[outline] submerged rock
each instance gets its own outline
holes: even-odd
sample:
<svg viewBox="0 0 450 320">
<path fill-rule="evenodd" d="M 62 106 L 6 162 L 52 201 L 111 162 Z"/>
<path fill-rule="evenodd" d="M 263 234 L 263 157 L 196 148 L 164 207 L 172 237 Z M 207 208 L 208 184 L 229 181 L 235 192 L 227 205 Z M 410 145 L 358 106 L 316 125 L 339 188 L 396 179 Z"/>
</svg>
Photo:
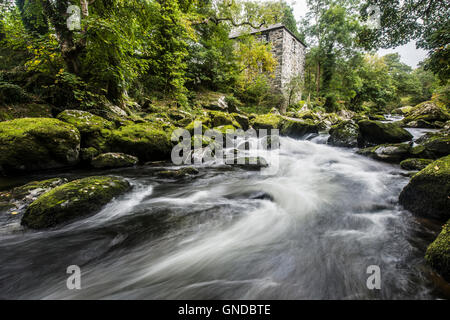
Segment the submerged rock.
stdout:
<svg viewBox="0 0 450 320">
<path fill-rule="evenodd" d="M 330 129 L 330 137 L 327 142 L 328 144 L 340 147 L 346 147 L 353 148 L 358 146 L 358 142 L 360 138 L 359 126 L 355 122 L 351 121 L 343 121 L 338 124 L 334 126 Z"/>
<path fill-rule="evenodd" d="M 442 221 L 447 221 L 450 217 L 450 155 L 432 163 L 413 177 L 409 183 L 402 191 L 399 198 L 399 202 L 408 210 L 417 215 L 436 219 Z"/>
<path fill-rule="evenodd" d="M 400 164 L 401 168 L 405 170 L 414 171 L 418 171 L 422 170 L 427 167 L 427 166 L 433 162 L 433 160 L 429 159 L 424 159 L 412 158 L 402 161 Z"/>
<path fill-rule="evenodd" d="M 387 144 L 381 145 L 375 147 L 371 147 L 359 150 L 357 153 L 366 156 L 370 157 L 377 160 L 393 163 L 398 163 L 405 159 L 409 157 L 410 155 L 411 146 L 408 144 Z"/>
<path fill-rule="evenodd" d="M 450 219 L 443 227 L 441 232 L 434 242 L 429 246 L 426 252 L 425 259 L 445 280 L 450 282 Z"/>
<path fill-rule="evenodd" d="M 138 158 L 133 156 L 121 153 L 104 153 L 92 159 L 91 164 L 94 168 L 113 168 L 128 167 L 136 165 L 138 162 Z"/>
<path fill-rule="evenodd" d="M 164 178 L 172 178 L 176 179 L 183 178 L 187 176 L 195 175 L 199 174 L 199 172 L 196 168 L 192 167 L 185 167 L 180 169 L 174 170 L 166 170 L 158 172 L 157 175 Z"/>
<path fill-rule="evenodd" d="M 409 132 L 402 128 L 396 123 L 384 123 L 376 121 L 367 120 L 363 120 L 358 122 L 361 134 L 361 138 L 364 143 L 374 144 L 391 143 L 395 143 L 404 142 L 412 140 L 413 136 Z"/>
<path fill-rule="evenodd" d="M 78 164 L 80 145 L 80 132 L 73 126 L 56 119 L 46 118 L 23 118 L 10 121 L 0 122 L 0 172 L 9 173 L 16 171 L 28 171 L 58 168 Z"/>
<path fill-rule="evenodd" d="M 43 194 L 28 207 L 22 220 L 22 225 L 26 226 L 33 229 L 40 229 L 52 227 L 67 221 L 97 212 L 100 208 L 117 196 L 124 193 L 130 189 L 130 184 L 124 179 L 115 177 L 99 176 L 75 180 L 57 187 Z"/>
</svg>

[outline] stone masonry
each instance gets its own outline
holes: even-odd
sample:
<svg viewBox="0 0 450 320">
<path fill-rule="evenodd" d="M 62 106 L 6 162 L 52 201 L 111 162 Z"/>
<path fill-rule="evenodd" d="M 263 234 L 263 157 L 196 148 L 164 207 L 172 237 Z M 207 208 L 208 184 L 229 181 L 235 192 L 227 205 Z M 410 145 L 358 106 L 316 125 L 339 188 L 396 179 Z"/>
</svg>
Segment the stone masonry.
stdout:
<svg viewBox="0 0 450 320">
<path fill-rule="evenodd" d="M 277 66 L 275 72 L 275 77 L 272 81 L 272 85 L 274 89 L 281 91 L 282 94 L 286 96 L 288 93 L 290 80 L 298 76 L 303 77 L 304 72 L 305 54 L 306 48 L 305 44 L 301 41 L 282 24 L 277 24 L 251 32 L 253 34 L 263 41 L 271 42 L 272 52 L 277 61 Z M 238 38 L 240 34 L 239 32 L 230 35 L 230 38 Z"/>
</svg>

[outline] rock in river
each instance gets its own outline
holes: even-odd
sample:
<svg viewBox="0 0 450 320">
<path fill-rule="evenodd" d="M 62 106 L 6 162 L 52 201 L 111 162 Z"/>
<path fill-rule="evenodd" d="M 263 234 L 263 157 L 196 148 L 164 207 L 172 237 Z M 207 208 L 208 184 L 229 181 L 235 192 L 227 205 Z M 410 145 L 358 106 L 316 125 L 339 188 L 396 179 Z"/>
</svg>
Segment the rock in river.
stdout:
<svg viewBox="0 0 450 320">
<path fill-rule="evenodd" d="M 450 217 L 450 155 L 432 163 L 413 177 L 407 186 L 402 191 L 399 198 L 400 203 L 408 210 L 417 215 L 443 221 L 447 221 Z"/>
<path fill-rule="evenodd" d="M 413 136 L 409 132 L 402 128 L 396 123 L 384 123 L 377 121 L 363 120 L 358 122 L 363 142 L 370 144 L 395 143 L 405 142 L 412 140 Z"/>
<path fill-rule="evenodd" d="M 43 194 L 28 207 L 22 220 L 22 225 L 26 226 L 33 229 L 40 229 L 52 227 L 64 222 L 87 215 L 95 213 L 115 197 L 128 191 L 131 188 L 129 182 L 121 178 L 105 176 L 95 176 L 72 181 L 57 187 Z"/>
<path fill-rule="evenodd" d="M 343 121 L 338 124 L 334 126 L 330 129 L 330 137 L 327 142 L 328 144 L 340 147 L 347 147 L 352 148 L 357 147 L 360 136 L 359 130 L 359 126 L 355 122 L 351 121 Z"/>
<path fill-rule="evenodd" d="M 442 231 L 437 238 L 428 248 L 426 252 L 425 258 L 428 263 L 439 273 L 448 281 L 450 282 L 450 219 L 443 227 Z"/>
</svg>

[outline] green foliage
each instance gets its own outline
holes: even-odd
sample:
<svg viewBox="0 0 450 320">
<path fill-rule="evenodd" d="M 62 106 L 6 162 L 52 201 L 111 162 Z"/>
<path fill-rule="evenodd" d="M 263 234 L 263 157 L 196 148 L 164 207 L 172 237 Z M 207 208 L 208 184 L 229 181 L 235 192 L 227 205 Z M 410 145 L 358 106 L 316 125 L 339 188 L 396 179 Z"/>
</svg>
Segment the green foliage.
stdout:
<svg viewBox="0 0 450 320">
<path fill-rule="evenodd" d="M 450 36 L 449 32 L 450 24 L 450 8 L 446 1 L 432 1 L 412 0 L 408 1 L 392 0 L 368 0 L 362 5 L 361 10 L 362 16 L 367 18 L 367 8 L 372 5 L 376 5 L 380 8 L 381 14 L 381 28 L 371 29 L 366 28 L 360 32 L 360 41 L 366 48 L 387 47 L 396 47 L 400 45 L 405 44 L 411 40 L 417 40 L 418 47 L 428 50 L 430 59 L 426 63 L 425 68 L 432 71 L 439 76 L 439 79 L 444 83 L 449 79 L 450 73 L 450 68 L 449 64 L 450 56 Z"/>
<path fill-rule="evenodd" d="M 10 83 L 4 82 L 0 82 L 0 105 L 5 105 L 17 103 L 22 103 L 31 101 L 31 99 L 29 95 L 19 86 Z"/>
</svg>

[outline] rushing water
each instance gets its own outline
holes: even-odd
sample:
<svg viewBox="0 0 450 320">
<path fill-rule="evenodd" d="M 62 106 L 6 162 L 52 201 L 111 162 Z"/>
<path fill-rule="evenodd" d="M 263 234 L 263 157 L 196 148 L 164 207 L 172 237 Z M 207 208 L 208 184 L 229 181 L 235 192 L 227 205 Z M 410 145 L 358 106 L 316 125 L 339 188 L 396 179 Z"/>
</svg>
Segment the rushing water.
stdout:
<svg viewBox="0 0 450 320">
<path fill-rule="evenodd" d="M 17 219 L 2 219 L 0 231 L 0 298 L 79 299 L 97 298 L 180 299 L 405 299 L 409 298 L 428 299 L 439 297 L 433 288 L 429 270 L 423 260 L 425 249 L 435 234 L 421 225 L 397 204 L 398 195 L 408 180 L 397 166 L 381 163 L 356 155 L 354 151 L 325 146 L 326 136 L 319 136 L 311 141 L 282 138 L 279 154 L 279 171 L 273 176 L 237 169 L 225 170 L 220 166 L 201 167 L 198 177 L 179 180 L 160 180 L 153 174 L 157 168 L 148 166 L 94 173 L 124 176 L 134 185 L 133 191 L 113 201 L 97 214 L 51 230 L 37 231 L 22 230 Z M 82 270 L 81 290 L 67 290 L 66 285 L 66 267 L 77 264 Z M 369 265 L 379 265 L 383 282 L 380 290 L 369 290 L 366 285 Z M 73 178 L 93 173 L 80 172 L 57 175 Z M 46 178 L 41 175 L 29 178 Z"/>
</svg>

